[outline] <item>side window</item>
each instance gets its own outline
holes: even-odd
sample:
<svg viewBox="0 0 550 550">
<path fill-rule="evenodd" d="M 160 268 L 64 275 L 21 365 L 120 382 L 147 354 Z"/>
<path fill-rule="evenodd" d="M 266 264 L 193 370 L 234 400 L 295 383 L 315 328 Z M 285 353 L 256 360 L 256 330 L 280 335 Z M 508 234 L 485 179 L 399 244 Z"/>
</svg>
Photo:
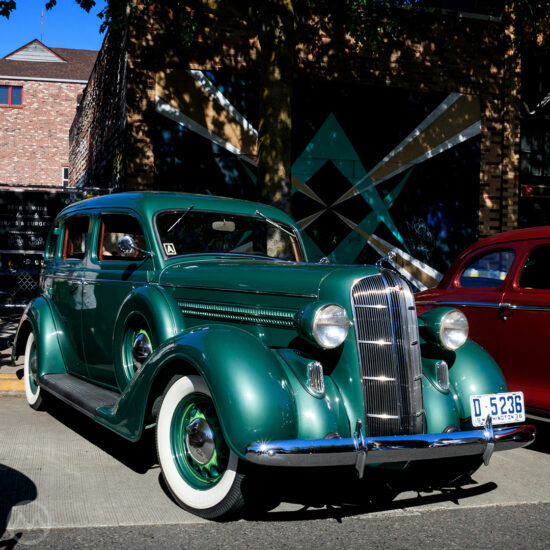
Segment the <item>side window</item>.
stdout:
<svg viewBox="0 0 550 550">
<path fill-rule="evenodd" d="M 506 277 L 515 257 L 514 251 L 509 249 L 504 249 L 485 253 L 477 257 L 467 265 L 460 277 L 459 283 L 461 287 L 496 288 L 501 286 Z"/>
<path fill-rule="evenodd" d="M 79 260 L 84 259 L 86 252 L 86 247 L 89 223 L 89 216 L 76 216 L 65 221 L 65 226 L 63 250 L 63 259 L 74 259 Z"/>
<path fill-rule="evenodd" d="M 538 289 L 550 289 L 550 246 L 546 245 L 535 248 L 531 251 L 522 269 L 518 284 L 521 288 Z"/>
<path fill-rule="evenodd" d="M 137 219 L 131 215 L 123 214 L 104 214 L 101 218 L 100 236 L 98 242 L 97 258 L 101 261 L 130 261 L 143 259 L 146 254 L 136 251 L 126 255 L 121 252 L 118 246 L 120 238 L 127 235 L 133 238 L 138 248 L 146 249 L 146 243 L 143 231 Z"/>
<path fill-rule="evenodd" d="M 49 233 L 46 246 L 45 253 L 45 259 L 48 260 L 54 258 L 57 250 L 58 238 L 60 233 L 60 229 L 58 223 L 52 227 Z"/>
</svg>

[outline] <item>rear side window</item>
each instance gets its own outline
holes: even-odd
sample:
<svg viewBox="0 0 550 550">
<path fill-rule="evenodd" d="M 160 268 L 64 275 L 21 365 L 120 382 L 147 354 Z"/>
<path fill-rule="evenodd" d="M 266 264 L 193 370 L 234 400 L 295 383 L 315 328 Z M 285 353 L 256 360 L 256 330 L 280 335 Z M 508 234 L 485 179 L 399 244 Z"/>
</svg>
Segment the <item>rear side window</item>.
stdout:
<svg viewBox="0 0 550 550">
<path fill-rule="evenodd" d="M 89 220 L 89 216 L 77 216 L 66 220 L 64 226 L 65 230 L 64 233 L 63 258 L 68 259 L 79 260 L 84 259 L 86 252 L 86 247 L 88 234 Z"/>
<path fill-rule="evenodd" d="M 510 249 L 505 249 L 496 251 L 486 252 L 476 258 L 467 265 L 460 278 L 459 283 L 461 287 L 493 288 L 497 288 L 501 286 L 506 278 L 515 257 L 514 251 Z"/>
<path fill-rule="evenodd" d="M 546 245 L 535 248 L 531 251 L 522 269 L 518 284 L 521 288 L 532 289 L 550 289 L 550 246 Z"/>
<path fill-rule="evenodd" d="M 130 236 L 134 240 L 136 248 L 147 249 L 144 233 L 139 222 L 134 216 L 126 214 L 106 214 L 101 217 L 100 237 L 98 241 L 98 245 L 97 256 L 100 261 L 131 261 L 143 259 L 145 254 L 136 250 L 131 253 L 126 255 L 122 253 L 118 246 L 119 239 L 125 236 Z"/>
</svg>

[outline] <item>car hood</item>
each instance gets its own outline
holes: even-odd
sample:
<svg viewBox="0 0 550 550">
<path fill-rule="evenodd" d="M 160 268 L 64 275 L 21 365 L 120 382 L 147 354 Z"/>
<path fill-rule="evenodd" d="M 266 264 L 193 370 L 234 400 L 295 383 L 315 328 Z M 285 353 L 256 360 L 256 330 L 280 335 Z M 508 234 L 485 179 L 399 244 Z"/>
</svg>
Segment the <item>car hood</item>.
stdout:
<svg viewBox="0 0 550 550">
<path fill-rule="evenodd" d="M 168 286 L 241 292 L 321 298 L 320 291 L 323 281 L 328 278 L 348 293 L 350 286 L 354 280 L 376 272 L 378 270 L 371 266 L 358 266 L 277 261 L 258 258 L 222 258 L 210 257 L 187 259 L 174 263 L 162 271 L 159 278 L 159 284 Z"/>
</svg>

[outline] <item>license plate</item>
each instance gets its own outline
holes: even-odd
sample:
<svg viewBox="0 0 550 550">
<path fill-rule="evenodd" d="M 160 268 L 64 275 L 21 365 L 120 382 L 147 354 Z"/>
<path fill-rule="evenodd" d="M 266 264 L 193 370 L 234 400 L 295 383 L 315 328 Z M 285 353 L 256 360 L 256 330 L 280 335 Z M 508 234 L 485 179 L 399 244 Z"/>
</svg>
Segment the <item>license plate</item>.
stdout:
<svg viewBox="0 0 550 550">
<path fill-rule="evenodd" d="M 508 393 L 503 393 L 474 395 L 470 397 L 471 415 L 473 426 L 482 426 L 486 423 L 488 414 L 491 416 L 492 424 L 501 424 L 525 421 L 525 410 L 523 392 L 510 392 Z"/>
</svg>

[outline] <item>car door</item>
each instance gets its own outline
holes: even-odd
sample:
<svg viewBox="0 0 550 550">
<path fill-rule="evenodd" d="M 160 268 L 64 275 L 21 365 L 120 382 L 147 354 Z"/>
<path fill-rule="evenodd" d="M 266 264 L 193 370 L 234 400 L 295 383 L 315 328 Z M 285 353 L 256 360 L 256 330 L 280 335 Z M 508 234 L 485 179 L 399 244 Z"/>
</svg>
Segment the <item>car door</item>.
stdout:
<svg viewBox="0 0 550 550">
<path fill-rule="evenodd" d="M 500 316 L 499 337 L 501 350 L 500 357 L 500 365 L 512 390 L 524 391 L 526 407 L 550 411 L 550 368 L 548 358 L 548 350 L 550 346 L 550 240 L 544 239 L 526 241 L 521 258 L 521 262 L 517 271 L 505 290 Z"/>
<path fill-rule="evenodd" d="M 418 302 L 421 306 L 426 303 L 430 305 L 444 305 L 458 308 L 466 314 L 468 320 L 470 338 L 479 344 L 491 354 L 497 361 L 499 353 L 497 331 L 499 320 L 499 310 L 502 299 L 507 278 L 512 269 L 517 256 L 516 243 L 507 243 L 503 245 L 475 249 L 468 255 L 455 267 L 455 271 L 447 287 L 427 292 L 425 296 Z"/>
<path fill-rule="evenodd" d="M 132 237 L 139 248 L 148 249 L 148 243 L 141 224 L 134 214 L 126 211 L 117 212 L 97 212 L 94 218 L 94 234 L 90 260 L 83 282 L 83 304 L 82 309 L 85 353 L 90 379 L 112 387 L 118 387 L 113 365 L 113 333 L 118 311 L 123 301 L 137 286 L 147 284 L 148 274 L 153 267 L 151 258 L 142 253 L 136 252 L 130 255 L 124 255 L 118 247 L 118 242 L 122 236 L 128 235 Z"/>
<path fill-rule="evenodd" d="M 87 251 L 89 239 L 90 216 L 83 214 L 78 214 L 65 219 L 61 229 L 62 246 L 53 268 L 52 286 L 51 297 L 61 323 L 58 334 L 66 367 L 69 373 L 86 376 L 87 372 L 84 355 L 81 326 L 82 322 L 82 279 L 87 259 Z"/>
</svg>

